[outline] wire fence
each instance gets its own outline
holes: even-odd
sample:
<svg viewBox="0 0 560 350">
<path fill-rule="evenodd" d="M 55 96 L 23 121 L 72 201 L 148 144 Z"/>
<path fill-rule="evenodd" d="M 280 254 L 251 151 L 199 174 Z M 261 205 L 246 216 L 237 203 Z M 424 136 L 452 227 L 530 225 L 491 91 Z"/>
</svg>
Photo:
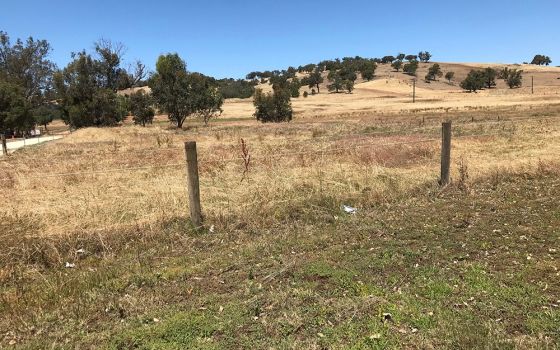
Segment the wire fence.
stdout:
<svg viewBox="0 0 560 350">
<path fill-rule="evenodd" d="M 107 225 L 98 217 L 111 217 L 107 221 L 119 226 L 155 217 L 168 210 L 165 214 L 171 220 L 176 214 L 186 215 L 188 197 L 184 179 L 187 175 L 187 164 L 184 159 L 186 151 L 181 147 L 137 151 L 153 156 L 171 152 L 173 159 L 154 159 L 163 163 L 134 166 L 97 167 L 93 160 L 90 169 L 62 172 L 45 172 L 6 169 L 0 177 L 0 186 L 18 191 L 32 189 L 37 194 L 32 198 L 20 198 L 1 210 L 17 213 L 19 204 L 26 210 L 33 209 L 39 215 L 52 215 L 62 222 L 69 222 L 75 218 L 77 222 L 83 222 L 97 230 L 105 230 Z M 402 133 L 397 133 L 393 130 L 367 133 L 348 134 L 314 138 L 305 143 L 289 143 L 293 149 L 287 149 L 275 144 L 268 148 L 256 143 L 255 148 L 250 150 L 250 164 L 252 170 L 260 165 L 266 166 L 264 171 L 254 172 L 268 176 L 266 182 L 284 180 L 283 169 L 294 167 L 293 161 L 299 161 L 299 157 L 306 156 L 306 162 L 315 162 L 322 172 L 333 164 L 345 164 L 345 154 L 350 162 L 357 162 L 356 152 L 368 149 L 380 150 L 391 157 L 391 152 L 398 152 L 399 147 L 410 149 L 422 144 L 439 144 L 443 137 L 434 133 L 414 134 L 415 132 L 437 130 L 442 126 L 408 128 Z M 246 157 L 241 154 L 239 144 L 234 143 L 225 148 L 228 152 L 217 159 L 211 148 L 200 148 L 198 166 L 201 170 L 203 191 L 213 191 L 213 211 L 238 212 L 240 204 L 230 203 L 231 199 L 243 198 L 244 185 L 242 179 L 228 179 L 217 186 L 211 174 L 224 170 L 222 178 L 239 174 L 248 166 Z M 474 134 L 453 135 L 453 141 L 458 142 L 493 137 L 511 138 L 516 135 L 506 131 L 480 132 Z M 126 208 L 140 211 L 131 216 L 112 214 L 115 209 L 126 202 Z M 324 179 L 325 186 L 343 188 L 349 185 L 334 177 Z M 141 181 L 143 185 L 132 190 L 120 181 L 127 178 Z M 87 189 L 65 194 L 66 186 L 79 186 L 89 180 Z M 435 154 L 432 150 L 422 169 L 435 168 Z M 120 174 L 108 183 L 96 178 L 110 174 Z M 224 169 L 220 167 L 207 170 L 206 166 L 225 166 L 230 164 L 238 168 Z M 61 179 L 70 177 L 79 177 L 68 181 L 50 183 L 50 179 Z M 269 190 L 259 182 L 254 189 L 265 193 Z M 298 176 L 290 175 L 295 183 L 301 180 Z M 130 174 L 146 172 L 146 176 L 135 176 Z M 165 169 L 174 171 L 160 176 Z M 372 158 L 366 153 L 365 159 L 368 163 Z M 270 205 L 275 202 L 279 199 L 270 199 Z M 51 194 L 63 190 L 53 198 Z M 392 137 L 367 137 L 372 135 Z M 541 120 L 560 119 L 551 117 Z M 277 175 L 274 167 L 280 171 Z M 245 207 L 251 203 L 242 203 Z M 397 138 L 406 137 L 405 141 Z M 46 180 L 43 185 L 40 180 Z"/>
<path fill-rule="evenodd" d="M 291 148 L 295 148 L 299 146 L 304 146 L 308 144 L 317 143 L 326 140 L 334 142 L 336 141 L 375 136 L 380 137 L 410 136 L 415 133 L 421 133 L 429 131 L 437 131 L 442 127 L 436 124 L 427 126 L 423 122 L 424 126 L 410 128 L 405 125 L 401 128 L 396 128 L 392 130 L 368 131 L 350 133 L 342 135 L 324 135 L 312 137 L 306 140 L 286 140 Z M 58 156 L 49 156 L 49 160 L 53 161 L 58 159 L 66 161 L 73 158 L 81 159 L 84 157 L 97 157 L 133 154 L 143 154 L 147 155 L 166 154 L 182 156 L 183 147 L 167 146 L 163 148 L 128 149 L 120 150 L 117 141 L 98 141 L 93 144 L 98 144 L 102 143 L 115 148 L 111 150 L 83 152 L 66 154 Z M 500 119 L 487 119 L 471 121 L 466 120 L 458 125 L 464 126 L 497 124 L 507 122 L 514 122 L 525 121 L 540 122 L 552 120 L 556 121 L 560 120 L 560 117 L 535 117 Z M 66 151 L 73 146 L 79 147 L 81 144 L 64 143 L 64 146 Z M 258 149 L 253 148 L 253 152 L 258 152 Z M 470 130 L 460 130 L 466 132 Z"/>
<path fill-rule="evenodd" d="M 253 163 L 260 160 L 275 161 L 286 158 L 304 155 L 323 155 L 342 154 L 349 151 L 373 147 L 381 147 L 396 146 L 413 145 L 425 143 L 437 142 L 441 140 L 440 138 L 422 138 L 424 139 L 394 142 L 389 142 L 370 140 L 360 142 L 348 143 L 342 146 L 330 145 L 317 150 L 293 151 L 289 151 L 277 153 L 251 153 L 251 160 Z M 12 176 L 16 177 L 18 181 L 23 181 L 35 179 L 54 178 L 73 176 L 87 176 L 117 173 L 128 173 L 151 170 L 161 170 L 169 168 L 186 168 L 185 161 L 182 162 L 132 167 L 126 167 L 99 169 L 82 171 L 45 173 L 45 172 L 31 174 L 12 173 Z M 207 159 L 201 158 L 198 163 L 202 166 L 207 165 L 238 163 L 236 164 L 243 165 L 243 158 L 238 155 L 233 155 L 229 158 L 221 159 Z M 454 136 L 454 139 L 460 139 L 488 137 L 497 137 L 512 136 L 507 133 L 485 133 L 483 134 Z M 175 151 L 178 157 L 183 156 L 181 148 L 177 148 Z M 8 178 L 2 178 L 0 181 L 14 181 L 14 179 Z"/>
</svg>

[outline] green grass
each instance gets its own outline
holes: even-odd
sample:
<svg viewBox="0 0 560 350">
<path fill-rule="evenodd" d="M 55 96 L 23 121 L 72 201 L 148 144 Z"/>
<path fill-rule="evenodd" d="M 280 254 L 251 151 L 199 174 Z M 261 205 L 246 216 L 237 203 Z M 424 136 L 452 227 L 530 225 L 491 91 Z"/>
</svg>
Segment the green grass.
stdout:
<svg viewBox="0 0 560 350">
<path fill-rule="evenodd" d="M 560 343 L 560 281 L 557 249 L 560 236 L 560 178 L 557 173 L 547 173 L 540 176 L 503 174 L 499 180 L 491 179 L 472 184 L 468 192 L 452 186 L 442 192 L 430 183 L 414 191 L 361 208 L 356 216 L 344 215 L 333 198 L 315 199 L 331 216 L 281 212 L 278 219 L 284 223 L 253 232 L 193 233 L 182 220 L 164 225 L 154 233 L 137 238 L 131 233 L 120 233 L 120 242 L 104 242 L 104 249 L 90 243 L 87 256 L 77 262 L 77 269 L 40 265 L 13 267 L 12 277 L 1 287 L 0 320 L 0 348 L 15 340 L 15 346 L 28 349 L 90 347 L 114 349 L 314 349 L 318 348 L 341 349 L 556 349 Z"/>
</svg>

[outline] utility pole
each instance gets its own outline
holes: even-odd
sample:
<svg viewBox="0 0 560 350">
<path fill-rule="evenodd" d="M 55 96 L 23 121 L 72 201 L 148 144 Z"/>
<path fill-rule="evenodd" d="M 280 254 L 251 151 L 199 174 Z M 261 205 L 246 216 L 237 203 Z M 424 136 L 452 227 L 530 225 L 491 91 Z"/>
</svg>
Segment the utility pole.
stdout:
<svg viewBox="0 0 560 350">
<path fill-rule="evenodd" d="M 413 79 L 413 103 L 415 103 L 415 97 L 416 83 L 416 79 Z"/>
<path fill-rule="evenodd" d="M 532 87 L 531 85 L 532 89 L 532 94 L 534 94 L 534 76 L 531 77 L 532 79 L 531 78 L 532 82 Z"/>
</svg>

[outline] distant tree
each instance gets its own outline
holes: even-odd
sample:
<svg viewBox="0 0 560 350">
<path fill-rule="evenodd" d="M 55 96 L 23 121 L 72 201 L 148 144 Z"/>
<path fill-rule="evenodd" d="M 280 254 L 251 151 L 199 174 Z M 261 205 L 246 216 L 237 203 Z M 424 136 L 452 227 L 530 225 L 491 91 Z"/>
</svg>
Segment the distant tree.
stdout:
<svg viewBox="0 0 560 350">
<path fill-rule="evenodd" d="M 399 55 L 397 55 L 396 59 L 402 61 L 405 59 L 406 55 L 403 53 L 399 53 Z"/>
<path fill-rule="evenodd" d="M 385 64 L 389 63 L 393 63 L 391 62 L 395 61 L 395 57 L 393 56 L 385 56 L 381 59 L 381 63 Z"/>
<path fill-rule="evenodd" d="M 14 84 L 0 81 L 0 133 L 5 134 L 7 130 L 19 129 L 20 130 L 29 130 L 35 123 L 35 122 L 30 111 L 30 105 L 26 97 L 26 92 L 24 88 Z"/>
<path fill-rule="evenodd" d="M 319 66 L 324 67 L 324 70 L 328 71 L 337 70 L 343 67 L 340 59 L 336 58 L 338 59 L 324 61 L 319 64 Z"/>
<path fill-rule="evenodd" d="M 509 76 L 510 71 L 508 67 L 504 67 L 498 71 L 497 77 L 500 79 L 507 80 L 507 79 Z"/>
<path fill-rule="evenodd" d="M 6 32 L 0 31 L 0 80 L 20 87 L 24 97 L 31 107 L 36 107 L 41 105 L 44 101 L 45 97 L 52 89 L 52 76 L 56 69 L 55 64 L 48 59 L 51 49 L 50 44 L 45 40 L 36 40 L 30 37 L 25 42 L 19 39 L 12 45 L 9 37 Z"/>
<path fill-rule="evenodd" d="M 36 124 L 44 127 L 46 131 L 48 131 L 47 127 L 55 118 L 60 116 L 58 108 L 54 105 L 45 104 L 38 107 L 33 110 L 32 113 Z"/>
<path fill-rule="evenodd" d="M 330 82 L 329 86 L 328 84 L 327 86 L 328 90 L 332 92 L 333 91 L 337 93 L 344 88 L 344 83 L 341 76 L 339 71 L 331 70 L 333 71 L 329 71 L 327 78 Z"/>
<path fill-rule="evenodd" d="M 151 95 L 147 94 L 142 90 L 140 90 L 130 95 L 130 111 L 133 116 L 133 120 L 135 124 L 144 126 L 147 124 L 151 124 L 155 115 L 155 111 L 153 108 L 154 101 Z"/>
<path fill-rule="evenodd" d="M 534 57 L 531 63 L 531 64 L 538 65 L 550 65 L 552 62 L 549 56 L 541 55 L 539 54 Z"/>
<path fill-rule="evenodd" d="M 465 79 L 460 84 L 461 88 L 470 92 L 475 92 L 484 88 L 486 81 L 486 73 L 482 70 L 471 70 Z"/>
<path fill-rule="evenodd" d="M 344 86 L 348 92 L 348 93 L 352 93 L 354 89 L 355 81 L 353 80 L 344 80 Z"/>
<path fill-rule="evenodd" d="M 297 78 L 293 78 L 289 84 L 289 88 L 291 95 L 292 98 L 296 98 L 300 97 L 300 89 L 302 85 L 301 81 Z"/>
<path fill-rule="evenodd" d="M 317 68 L 313 73 L 311 73 L 307 80 L 309 88 L 313 88 L 316 87 L 317 89 L 317 93 L 320 93 L 320 85 L 324 80 L 321 73 Z"/>
<path fill-rule="evenodd" d="M 434 64 L 430 67 L 426 76 L 426 81 L 431 81 L 435 80 L 439 77 L 443 76 L 443 73 L 441 69 L 439 64 L 435 63 L 437 64 Z"/>
<path fill-rule="evenodd" d="M 354 70 L 350 68 L 344 68 L 340 70 L 340 75 L 342 79 L 343 84 L 348 93 L 352 93 L 354 89 L 354 85 L 357 78 L 357 76 Z"/>
<path fill-rule="evenodd" d="M 375 72 L 377 68 L 377 64 L 374 61 L 370 60 L 361 64 L 360 71 L 362 78 L 363 79 L 369 81 L 373 79 L 375 75 Z"/>
<path fill-rule="evenodd" d="M 432 56 L 428 51 L 423 51 L 425 52 L 420 51 L 422 52 L 419 52 L 418 57 L 420 61 L 425 63 L 429 62 Z"/>
<path fill-rule="evenodd" d="M 100 39 L 95 44 L 95 50 L 98 56 L 96 63 L 98 65 L 97 69 L 99 73 L 98 79 L 98 83 L 104 88 L 116 91 L 119 89 L 131 87 L 132 81 L 126 70 L 120 67 L 121 62 L 126 50 L 125 46 L 121 43 L 111 41 L 107 39 Z M 126 85 L 122 83 L 120 87 L 118 82 L 126 82 Z"/>
<path fill-rule="evenodd" d="M 259 72 L 251 72 L 246 75 L 246 80 L 252 80 L 256 79 L 259 75 Z"/>
<path fill-rule="evenodd" d="M 248 98 L 254 95 L 255 89 L 256 81 L 248 81 L 241 79 L 236 80 L 234 79 L 222 79 L 216 81 L 218 89 L 221 94 L 225 99 L 234 98 Z"/>
<path fill-rule="evenodd" d="M 53 78 L 55 85 L 58 102 L 62 112 L 61 118 L 67 124 L 77 128 L 92 126 L 112 126 L 122 121 L 126 113 L 126 109 L 123 110 L 120 99 L 107 81 L 113 81 L 107 75 L 107 66 L 84 51 L 72 55 L 73 59 L 63 71 L 56 72 Z M 115 81 L 113 87 L 117 86 Z"/>
<path fill-rule="evenodd" d="M 296 76 L 297 70 L 295 67 L 288 67 L 288 69 L 286 71 L 289 78 L 294 78 Z"/>
<path fill-rule="evenodd" d="M 496 84 L 495 80 L 498 74 L 498 72 L 494 69 L 490 67 L 489 67 L 484 70 L 485 76 L 485 81 L 486 87 L 490 89 L 491 88 L 496 86 Z"/>
<path fill-rule="evenodd" d="M 136 60 L 132 66 L 130 70 L 129 75 L 131 77 L 132 83 L 132 87 L 136 87 L 145 86 L 147 85 L 146 78 L 148 77 L 149 73 L 149 72 L 144 63 L 143 64 L 140 60 Z"/>
<path fill-rule="evenodd" d="M 317 65 L 315 64 L 308 64 L 302 67 L 302 72 L 311 73 L 317 69 Z"/>
<path fill-rule="evenodd" d="M 445 74 L 445 78 L 450 84 L 453 79 L 454 79 L 455 73 L 451 71 L 450 71 Z"/>
<path fill-rule="evenodd" d="M 404 65 L 403 67 L 403 71 L 408 74 L 414 76 L 416 76 L 416 72 L 419 64 L 417 60 L 412 60 Z"/>
<path fill-rule="evenodd" d="M 405 59 L 410 62 L 411 61 L 418 60 L 418 56 L 416 55 L 409 55 L 405 56 Z"/>
<path fill-rule="evenodd" d="M 208 126 L 210 120 L 218 117 L 223 111 L 222 107 L 224 102 L 224 98 L 216 87 L 212 86 L 207 83 L 202 83 L 206 85 L 201 88 L 197 98 L 197 115 L 200 116 L 203 121 L 205 126 Z"/>
<path fill-rule="evenodd" d="M 306 91 L 304 91 L 303 96 L 305 98 L 307 98 L 309 95 L 310 94 Z"/>
<path fill-rule="evenodd" d="M 193 93 L 190 83 L 189 75 L 186 69 L 186 63 L 176 54 L 168 54 L 159 56 L 156 66 L 156 72 L 150 80 L 149 85 L 152 91 L 153 97 L 160 109 L 168 113 L 168 117 L 178 128 L 182 128 L 184 122 L 187 117 L 195 112 Z"/>
<path fill-rule="evenodd" d="M 278 122 L 291 121 L 293 113 L 290 100 L 290 91 L 283 89 L 277 89 L 272 92 L 274 93 L 263 93 L 262 89 L 257 89 L 255 93 L 254 100 L 253 102 L 256 110 L 254 115 L 258 121 L 264 122 Z"/>
<path fill-rule="evenodd" d="M 399 72 L 403 65 L 403 62 L 400 60 L 396 60 L 390 65 L 397 71 L 395 72 Z"/>
<path fill-rule="evenodd" d="M 517 88 L 522 86 L 522 75 L 523 71 L 522 70 L 512 69 L 511 71 L 510 69 L 506 79 L 505 80 L 510 89 Z"/>
</svg>

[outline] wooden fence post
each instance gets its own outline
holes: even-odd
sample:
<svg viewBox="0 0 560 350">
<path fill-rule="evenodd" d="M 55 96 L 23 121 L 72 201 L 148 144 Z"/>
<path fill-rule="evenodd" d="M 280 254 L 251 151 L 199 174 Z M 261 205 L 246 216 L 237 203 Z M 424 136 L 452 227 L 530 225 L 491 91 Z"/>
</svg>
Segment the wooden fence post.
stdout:
<svg viewBox="0 0 560 350">
<path fill-rule="evenodd" d="M 7 155 L 8 154 L 6 138 L 4 133 L 2 131 L 1 139 L 2 149 L 3 155 Z"/>
<path fill-rule="evenodd" d="M 413 79 L 413 103 L 415 103 L 416 97 L 416 79 Z"/>
<path fill-rule="evenodd" d="M 442 138 L 441 161 L 441 170 L 440 185 L 444 186 L 450 183 L 450 174 L 451 152 L 451 120 L 446 122 L 442 123 Z"/>
<path fill-rule="evenodd" d="M 200 228 L 202 225 L 202 219 L 200 199 L 199 179 L 196 143 L 195 141 L 184 142 L 187 165 L 187 177 L 189 201 L 190 216 L 193 224 L 196 228 Z"/>
</svg>

